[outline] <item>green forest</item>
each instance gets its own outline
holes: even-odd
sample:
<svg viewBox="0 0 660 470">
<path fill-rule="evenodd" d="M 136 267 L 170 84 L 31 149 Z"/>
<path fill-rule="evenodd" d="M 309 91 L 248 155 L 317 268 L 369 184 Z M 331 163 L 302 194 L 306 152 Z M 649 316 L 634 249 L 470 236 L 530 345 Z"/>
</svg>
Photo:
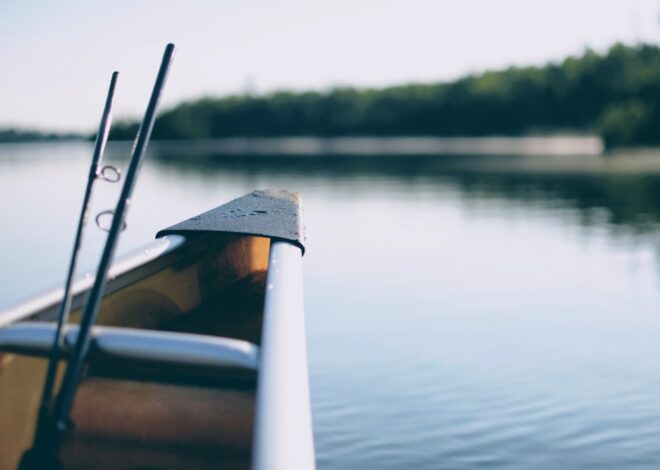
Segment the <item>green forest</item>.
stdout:
<svg viewBox="0 0 660 470">
<path fill-rule="evenodd" d="M 380 89 L 338 88 L 326 91 L 304 92 L 281 91 L 259 96 L 245 95 L 201 99 L 183 103 L 161 113 L 152 134 L 155 139 L 196 139 L 261 136 L 480 136 L 501 135 L 512 136 L 561 132 L 594 133 L 602 137 L 607 147 L 653 145 L 660 143 L 660 48 L 653 45 L 628 46 L 617 43 L 604 53 L 587 50 L 581 55 L 543 66 L 515 67 L 466 76 L 455 81 L 429 84 L 410 84 Z M 138 123 L 123 121 L 113 127 L 111 138 L 121 140 L 133 139 Z M 57 137 L 26 132 L 0 131 L 0 141 L 26 140 Z"/>
<path fill-rule="evenodd" d="M 607 147 L 660 144 L 660 48 L 652 45 L 626 46 L 618 43 L 602 54 L 587 49 L 581 56 L 569 57 L 559 63 L 551 63 L 541 67 L 514 67 L 467 76 L 452 82 L 428 84 L 410 84 L 381 89 L 338 88 L 323 92 L 277 92 L 261 96 L 235 96 L 220 98 L 206 98 L 181 104 L 161 114 L 152 135 L 157 139 L 191 139 L 248 136 L 451 136 L 525 135 L 531 133 L 576 132 L 595 133 L 602 136 Z M 138 125 L 125 122 L 115 126 L 112 137 L 118 139 L 131 139 Z"/>
</svg>

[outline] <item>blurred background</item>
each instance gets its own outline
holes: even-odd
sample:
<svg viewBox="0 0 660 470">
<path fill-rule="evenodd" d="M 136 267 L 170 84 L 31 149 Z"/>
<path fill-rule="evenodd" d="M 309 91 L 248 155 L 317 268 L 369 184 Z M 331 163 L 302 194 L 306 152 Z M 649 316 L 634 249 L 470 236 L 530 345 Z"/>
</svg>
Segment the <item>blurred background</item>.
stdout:
<svg viewBox="0 0 660 470">
<path fill-rule="evenodd" d="M 660 456 L 660 1 L 370 1 L 117 1 L 5 2 L 0 3 L 0 98 L 0 307 L 5 307 L 63 280 L 96 129 L 112 70 L 121 71 L 109 159 L 123 168 L 165 44 L 175 42 L 177 54 L 119 252 L 125 253 L 151 240 L 159 229 L 202 212 L 256 188 L 283 188 L 302 193 L 309 246 L 305 258 L 306 313 L 315 440 L 319 469 L 374 468 L 658 468 Z M 105 234 L 90 227 L 84 249 L 84 267 L 94 268 Z M 94 212 L 113 207 L 118 188 L 98 184 Z"/>
</svg>

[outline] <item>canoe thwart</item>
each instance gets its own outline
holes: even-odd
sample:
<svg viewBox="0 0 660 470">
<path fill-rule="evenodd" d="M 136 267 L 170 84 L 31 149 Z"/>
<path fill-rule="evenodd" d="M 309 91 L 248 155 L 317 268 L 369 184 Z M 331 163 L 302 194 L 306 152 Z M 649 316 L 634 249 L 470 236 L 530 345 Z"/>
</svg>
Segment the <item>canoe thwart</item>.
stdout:
<svg viewBox="0 0 660 470">
<path fill-rule="evenodd" d="M 301 199 L 298 194 L 283 190 L 257 190 L 204 213 L 160 231 L 156 237 L 173 234 L 182 235 L 216 232 L 258 236 L 288 241 L 298 246 L 304 251 L 305 240 Z"/>
<path fill-rule="evenodd" d="M 138 361 L 143 364 L 180 367 L 192 367 L 209 369 L 234 368 L 256 371 L 258 367 L 259 347 L 247 341 L 214 336 L 116 327 L 101 327 L 97 326 L 93 328 L 91 352 L 94 360 L 99 359 L 115 361 Z M 51 348 L 55 332 L 55 324 L 46 322 L 22 322 L 0 329 L 0 352 L 9 352 L 47 358 Z M 66 327 L 62 353 L 65 359 L 74 346 L 78 333 L 78 326 L 72 325 Z"/>
</svg>

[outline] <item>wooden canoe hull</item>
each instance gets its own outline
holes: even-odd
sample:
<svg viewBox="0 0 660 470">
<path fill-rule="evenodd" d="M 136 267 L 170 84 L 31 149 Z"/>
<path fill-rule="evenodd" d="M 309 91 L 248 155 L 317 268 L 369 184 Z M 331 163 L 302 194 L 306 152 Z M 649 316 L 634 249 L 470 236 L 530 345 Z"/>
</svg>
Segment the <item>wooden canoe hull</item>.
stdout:
<svg viewBox="0 0 660 470">
<path fill-rule="evenodd" d="M 184 371 L 141 369 L 138 365 L 118 370 L 111 364 L 91 363 L 78 391 L 72 412 L 73 430 L 66 439 L 61 455 L 64 468 L 200 468 L 217 468 L 220 461 L 229 468 L 249 468 L 254 416 L 255 378 L 187 375 Z M 260 343 L 264 295 L 270 240 L 262 237 L 227 235 L 196 236 L 168 255 L 171 259 L 163 267 L 161 258 L 151 262 L 156 266 L 141 265 L 111 280 L 99 314 L 99 325 L 218 335 Z M 0 468 L 15 468 L 22 454 L 32 443 L 37 408 L 45 372 L 46 360 L 3 352 L 0 361 Z M 31 317 L 43 319 L 53 315 L 56 304 L 32 313 Z M 80 317 L 77 310 L 72 316 L 73 323 Z"/>
</svg>

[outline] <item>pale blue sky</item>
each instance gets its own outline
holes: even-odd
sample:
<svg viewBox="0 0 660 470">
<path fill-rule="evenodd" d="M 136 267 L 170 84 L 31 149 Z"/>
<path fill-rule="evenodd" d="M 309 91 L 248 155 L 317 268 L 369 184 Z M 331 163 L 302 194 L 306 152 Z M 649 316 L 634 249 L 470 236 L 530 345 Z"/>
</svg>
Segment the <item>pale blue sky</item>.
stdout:
<svg viewBox="0 0 660 470">
<path fill-rule="evenodd" d="M 379 86 L 416 81 L 434 81 L 454 78 L 462 74 L 515 64 L 539 64 L 583 51 L 587 47 L 603 50 L 614 42 L 659 41 L 660 3 L 656 0 L 497 0 L 417 0 L 395 1 L 382 0 L 280 1 L 239 0 L 139 1 L 120 0 L 91 2 L 82 0 L 42 1 L 3 0 L 0 4 L 0 126 L 11 125 L 59 130 L 91 130 L 96 126 L 110 74 L 115 68 L 121 72 L 116 101 L 117 116 L 141 115 L 164 45 L 174 41 L 178 50 L 165 95 L 164 106 L 204 95 L 224 95 L 243 91 L 249 86 L 260 93 L 278 89 L 324 89 L 338 85 Z"/>
</svg>

